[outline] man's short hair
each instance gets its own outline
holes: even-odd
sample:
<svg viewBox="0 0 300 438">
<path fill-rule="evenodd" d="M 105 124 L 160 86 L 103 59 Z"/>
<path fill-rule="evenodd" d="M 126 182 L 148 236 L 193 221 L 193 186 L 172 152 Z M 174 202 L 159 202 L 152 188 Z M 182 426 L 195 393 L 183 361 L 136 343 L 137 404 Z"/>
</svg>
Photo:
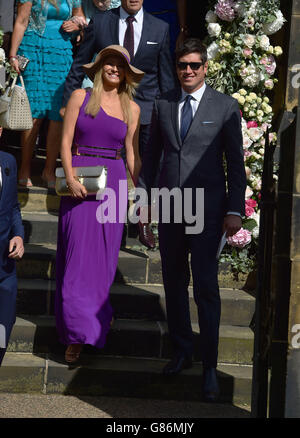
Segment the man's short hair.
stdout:
<svg viewBox="0 0 300 438">
<path fill-rule="evenodd" d="M 187 55 L 191 53 L 195 53 L 195 52 L 200 54 L 202 62 L 205 63 L 207 60 L 207 49 L 200 39 L 194 38 L 188 38 L 177 48 L 175 52 L 176 58 L 176 62 L 183 56 Z"/>
</svg>

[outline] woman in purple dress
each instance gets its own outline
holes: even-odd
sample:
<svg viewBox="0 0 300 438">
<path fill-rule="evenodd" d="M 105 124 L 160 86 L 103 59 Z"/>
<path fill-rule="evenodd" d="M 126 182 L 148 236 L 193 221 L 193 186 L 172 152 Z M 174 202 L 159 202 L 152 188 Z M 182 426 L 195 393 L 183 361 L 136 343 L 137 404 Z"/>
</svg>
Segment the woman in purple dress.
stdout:
<svg viewBox="0 0 300 438">
<path fill-rule="evenodd" d="M 71 196 L 62 197 L 59 218 L 56 269 L 56 281 L 57 285 L 55 304 L 56 324 L 60 342 L 68 346 L 65 353 L 65 360 L 70 363 L 76 362 L 85 343 L 99 348 L 103 347 L 111 324 L 113 313 L 109 300 L 109 291 L 116 272 L 124 222 L 127 211 L 127 180 L 124 162 L 121 158 L 121 149 L 125 147 L 127 165 L 134 184 L 136 184 L 141 165 L 138 150 L 138 139 L 140 108 L 132 99 L 132 93 L 143 76 L 143 72 L 130 65 L 130 56 L 125 48 L 113 45 L 103 49 L 97 56 L 94 62 L 83 66 L 86 73 L 95 84 L 92 90 L 78 89 L 73 92 L 67 106 L 64 118 L 61 157 L 69 189 Z M 73 167 L 92 166 L 103 165 L 107 167 L 107 193 L 113 190 L 115 195 L 115 218 L 111 218 L 108 222 L 99 221 L 101 206 L 107 204 L 107 196 L 102 195 L 101 200 L 97 200 L 95 195 L 87 195 L 86 189 L 73 175 Z M 119 181 L 123 187 L 119 193 Z"/>
</svg>

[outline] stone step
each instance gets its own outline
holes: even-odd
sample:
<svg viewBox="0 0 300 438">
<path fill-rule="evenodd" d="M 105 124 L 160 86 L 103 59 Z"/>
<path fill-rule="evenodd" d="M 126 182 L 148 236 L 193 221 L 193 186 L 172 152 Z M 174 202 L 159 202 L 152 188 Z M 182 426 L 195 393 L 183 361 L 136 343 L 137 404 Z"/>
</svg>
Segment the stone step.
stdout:
<svg viewBox="0 0 300 438">
<path fill-rule="evenodd" d="M 202 378 L 202 366 L 196 362 L 191 369 L 183 371 L 180 375 L 167 380 L 162 376 L 161 371 L 165 364 L 165 360 L 146 359 L 127 357 L 94 357 L 82 355 L 79 366 L 70 367 L 63 362 L 63 358 L 29 354 L 15 353 L 6 353 L 0 372 L 0 392 L 19 393 L 32 393 L 81 395 L 131 397 L 147 399 L 200 401 L 202 396 L 201 392 Z M 252 366 L 245 366 L 220 364 L 217 369 L 218 377 L 221 393 L 219 402 L 228 402 L 244 405 L 250 405 L 251 395 Z"/>
<path fill-rule="evenodd" d="M 40 212 L 28 212 L 21 210 L 24 229 L 25 233 L 25 237 L 24 239 L 25 243 L 35 244 L 46 243 L 52 245 L 56 245 L 57 240 L 58 220 L 58 212 L 56 211 L 42 213 Z M 129 224 L 127 227 L 126 247 L 132 249 L 144 252 L 146 248 L 139 241 L 137 237 L 137 231 Z"/>
<path fill-rule="evenodd" d="M 165 296 L 163 286 L 143 285 L 139 284 L 135 285 L 130 285 L 115 283 L 111 286 L 110 299 L 116 318 L 139 319 L 164 321 L 166 318 Z M 54 315 L 54 310 L 55 284 L 55 280 L 25 279 L 18 280 L 17 311 L 18 315 Z M 237 326 L 249 326 L 255 309 L 255 299 L 243 290 L 221 289 L 220 292 L 222 305 L 221 324 Z M 189 290 L 191 321 L 198 322 L 197 308 L 193 298 L 192 286 Z"/>
<path fill-rule="evenodd" d="M 112 325 L 105 347 L 100 350 L 87 345 L 84 350 L 93 354 L 162 358 L 171 358 L 172 350 L 166 322 L 128 319 L 116 319 Z M 17 317 L 10 339 L 8 351 L 13 352 L 36 353 L 58 353 L 63 354 L 65 347 L 58 342 L 55 324 L 55 319 L 52 315 L 47 317 L 35 316 Z M 219 355 L 219 361 L 223 363 L 240 364 L 251 364 L 253 351 L 253 333 L 249 328 L 223 325 L 220 328 Z M 199 326 L 195 323 L 192 324 L 194 336 L 194 357 L 196 361 L 200 361 L 199 340 Z"/>
<path fill-rule="evenodd" d="M 119 254 L 118 266 L 114 281 L 118 283 L 163 285 L 162 279 L 160 255 L 159 251 L 136 250 L 132 248 L 122 248 Z M 55 267 L 56 245 L 46 244 L 25 244 L 25 253 L 22 259 L 17 264 L 17 274 L 19 279 L 27 278 L 51 280 L 55 279 Z M 240 273 L 236 276 L 232 273 L 229 264 L 223 263 L 219 265 L 219 286 L 222 288 L 227 288 L 249 290 L 253 289 L 255 284 L 252 280 L 256 279 L 255 274 L 252 279 L 251 275 Z"/>
<path fill-rule="evenodd" d="M 29 188 L 18 187 L 18 198 L 22 212 L 28 213 L 40 213 L 44 214 L 48 212 L 53 213 L 53 212 L 58 213 L 60 202 L 60 197 L 58 197 L 54 189 L 49 189 L 44 187 L 34 186 Z"/>
</svg>

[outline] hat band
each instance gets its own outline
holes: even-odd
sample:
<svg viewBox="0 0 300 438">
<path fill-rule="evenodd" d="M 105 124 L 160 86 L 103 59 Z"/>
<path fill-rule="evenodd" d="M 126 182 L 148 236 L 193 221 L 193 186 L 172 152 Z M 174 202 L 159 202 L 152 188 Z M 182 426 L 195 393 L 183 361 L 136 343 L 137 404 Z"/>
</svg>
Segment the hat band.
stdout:
<svg viewBox="0 0 300 438">
<path fill-rule="evenodd" d="M 119 53 L 123 53 L 122 54 L 126 59 L 129 64 L 130 64 L 130 59 L 129 58 L 125 53 L 121 52 Z"/>
</svg>

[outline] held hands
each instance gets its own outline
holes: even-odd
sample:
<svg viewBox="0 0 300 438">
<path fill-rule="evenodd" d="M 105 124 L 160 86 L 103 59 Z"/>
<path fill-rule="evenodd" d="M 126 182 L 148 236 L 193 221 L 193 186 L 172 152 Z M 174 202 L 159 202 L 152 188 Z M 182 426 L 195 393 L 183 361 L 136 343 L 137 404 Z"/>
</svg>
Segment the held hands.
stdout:
<svg viewBox="0 0 300 438">
<path fill-rule="evenodd" d="M 20 236 L 16 236 L 12 238 L 9 243 L 9 253 L 8 257 L 13 259 L 17 260 L 21 259 L 24 253 L 24 249 L 23 240 Z"/>
<path fill-rule="evenodd" d="M 225 216 L 223 224 L 223 234 L 226 230 L 226 237 L 228 237 L 232 236 L 238 232 L 242 227 L 242 221 L 241 217 L 237 215 L 232 215 L 230 214 Z"/>
<path fill-rule="evenodd" d="M 86 198 L 87 194 L 87 191 L 85 187 L 78 181 L 74 178 L 72 180 L 68 181 L 67 182 L 69 191 L 70 191 L 72 197 L 82 199 Z"/>
</svg>

